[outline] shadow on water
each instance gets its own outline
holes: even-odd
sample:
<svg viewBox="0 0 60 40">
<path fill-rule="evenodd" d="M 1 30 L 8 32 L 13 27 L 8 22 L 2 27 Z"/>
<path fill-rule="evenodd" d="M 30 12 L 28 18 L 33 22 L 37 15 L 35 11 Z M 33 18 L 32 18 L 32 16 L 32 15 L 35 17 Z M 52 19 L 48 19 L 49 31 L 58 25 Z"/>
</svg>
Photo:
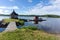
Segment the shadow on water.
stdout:
<svg viewBox="0 0 60 40">
<path fill-rule="evenodd" d="M 0 32 L 3 32 L 7 27 L 9 23 L 4 23 L 0 21 Z"/>
<path fill-rule="evenodd" d="M 0 28 L 0 32 L 2 32 L 7 28 Z"/>
</svg>

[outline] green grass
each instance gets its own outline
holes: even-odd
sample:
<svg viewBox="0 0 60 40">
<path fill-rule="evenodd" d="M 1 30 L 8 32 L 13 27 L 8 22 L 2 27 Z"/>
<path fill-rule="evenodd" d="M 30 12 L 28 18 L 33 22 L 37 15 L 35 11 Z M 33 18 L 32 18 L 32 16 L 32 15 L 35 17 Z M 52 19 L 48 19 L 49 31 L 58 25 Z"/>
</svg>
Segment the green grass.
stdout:
<svg viewBox="0 0 60 40">
<path fill-rule="evenodd" d="M 20 29 L 18 29 L 13 32 L 2 32 L 0 35 L 0 40 L 57 40 L 57 36 L 56 38 L 54 35 L 46 33 L 46 32 L 39 30 L 38 31 L 36 27 L 34 27 L 34 28 L 30 26 L 25 28 L 24 27 Z"/>
<path fill-rule="evenodd" d="M 4 19 L 3 21 L 4 23 L 15 22 L 19 22 L 21 26 L 22 25 L 24 24 L 24 21 L 23 20 L 15 19 Z"/>
<path fill-rule="evenodd" d="M 29 26 L 23 27 L 25 26 L 21 27 L 25 29 L 37 30 L 37 27 L 35 26 Z"/>
</svg>

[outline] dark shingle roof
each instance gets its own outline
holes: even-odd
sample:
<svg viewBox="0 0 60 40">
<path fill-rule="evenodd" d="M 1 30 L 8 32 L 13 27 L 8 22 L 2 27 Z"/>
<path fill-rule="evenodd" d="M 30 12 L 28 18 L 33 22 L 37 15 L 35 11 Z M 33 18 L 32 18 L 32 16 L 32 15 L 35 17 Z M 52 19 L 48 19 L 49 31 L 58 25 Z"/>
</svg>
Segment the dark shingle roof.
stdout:
<svg viewBox="0 0 60 40">
<path fill-rule="evenodd" d="M 13 9 L 13 12 L 10 14 L 13 15 L 11 14 L 18 15 Z"/>
</svg>

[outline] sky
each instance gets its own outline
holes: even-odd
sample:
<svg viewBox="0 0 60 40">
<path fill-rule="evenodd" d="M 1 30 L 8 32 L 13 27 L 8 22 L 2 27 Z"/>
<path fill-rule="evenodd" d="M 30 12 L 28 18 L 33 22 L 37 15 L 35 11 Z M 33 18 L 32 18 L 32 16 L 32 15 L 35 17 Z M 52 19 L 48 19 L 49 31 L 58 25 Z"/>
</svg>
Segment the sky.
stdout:
<svg viewBox="0 0 60 40">
<path fill-rule="evenodd" d="M 42 15 L 49 14 L 60 15 L 60 0 L 0 0 L 0 14 L 11 14 L 14 9 L 16 13 L 20 15 Z"/>
</svg>

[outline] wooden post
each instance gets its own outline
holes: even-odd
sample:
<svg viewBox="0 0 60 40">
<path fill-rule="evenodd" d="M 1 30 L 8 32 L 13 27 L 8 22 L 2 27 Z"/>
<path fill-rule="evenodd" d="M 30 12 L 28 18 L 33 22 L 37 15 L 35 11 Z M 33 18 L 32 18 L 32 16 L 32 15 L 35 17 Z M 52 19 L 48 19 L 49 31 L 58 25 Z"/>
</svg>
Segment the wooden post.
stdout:
<svg viewBox="0 0 60 40">
<path fill-rule="evenodd" d="M 38 15 L 37 17 L 36 15 L 34 20 L 35 24 L 38 24 Z"/>
</svg>

